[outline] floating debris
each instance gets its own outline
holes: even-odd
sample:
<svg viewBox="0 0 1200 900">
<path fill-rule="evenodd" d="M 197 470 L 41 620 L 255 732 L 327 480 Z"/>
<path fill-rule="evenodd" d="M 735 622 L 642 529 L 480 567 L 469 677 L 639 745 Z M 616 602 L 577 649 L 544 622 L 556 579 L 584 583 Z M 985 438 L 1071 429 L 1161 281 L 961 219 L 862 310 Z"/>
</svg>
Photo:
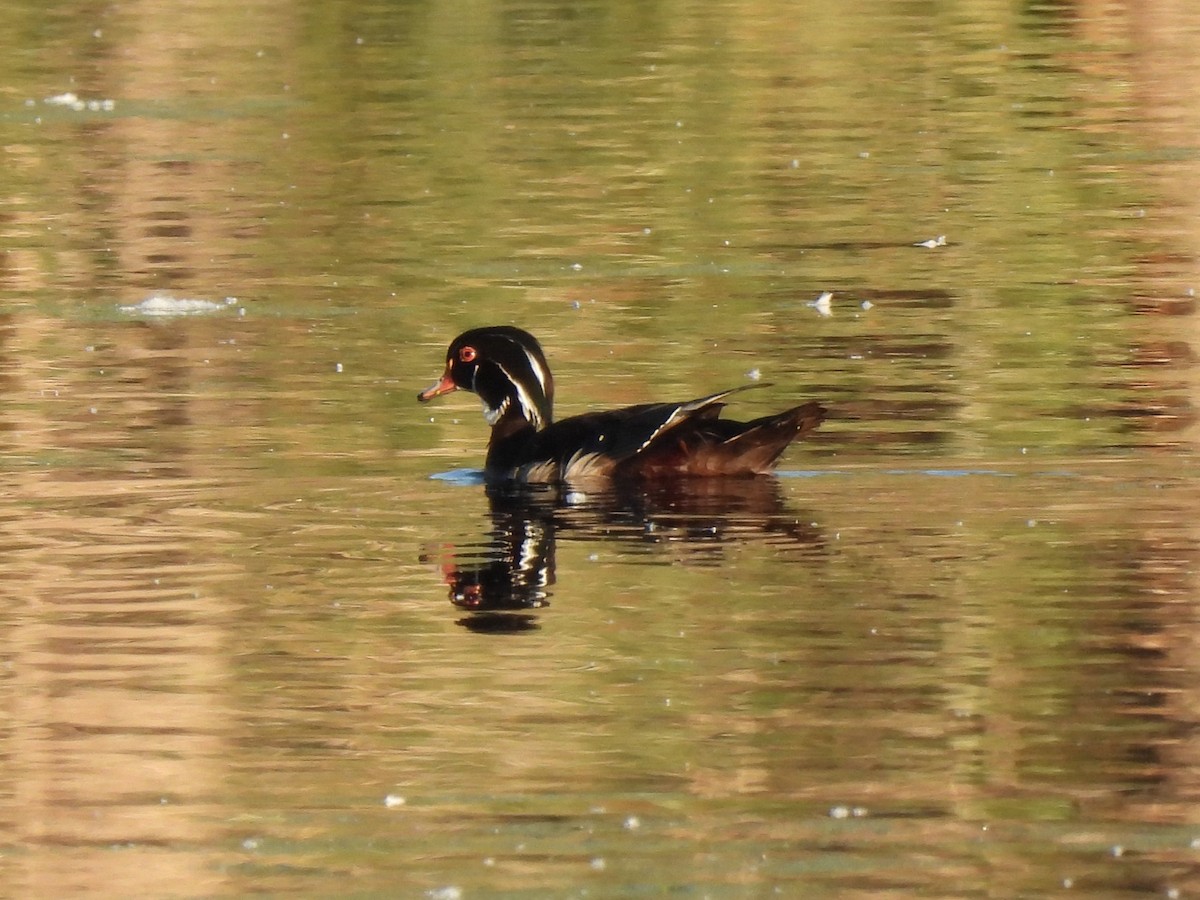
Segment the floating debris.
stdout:
<svg viewBox="0 0 1200 900">
<path fill-rule="evenodd" d="M 384 807 L 391 809 L 402 807 L 406 805 L 406 798 L 400 795 L 394 794 L 389 794 L 384 797 Z"/>
<path fill-rule="evenodd" d="M 759 381 L 762 376 L 760 368 L 753 368 L 746 373 L 747 378 L 752 381 Z"/>
<path fill-rule="evenodd" d="M 835 819 L 860 818 L 868 816 L 868 811 L 865 807 L 857 806 L 851 807 L 839 805 L 831 808 L 828 813 L 829 817 Z"/>
<path fill-rule="evenodd" d="M 946 235 L 939 235 L 937 236 L 914 244 L 914 246 L 922 247 L 930 249 L 947 245 Z"/>
<path fill-rule="evenodd" d="M 87 111 L 98 112 L 112 112 L 115 108 L 115 101 L 111 99 L 95 100 L 83 100 L 73 92 L 66 92 L 44 98 L 43 103 L 50 106 L 60 106 L 69 108 L 77 112 Z"/>
<path fill-rule="evenodd" d="M 64 92 L 64 93 L 45 98 L 43 102 L 47 105 L 57 105 L 75 107 L 78 103 L 81 109 L 85 107 L 74 92 Z"/>
<path fill-rule="evenodd" d="M 815 309 L 821 316 L 830 316 L 832 313 L 832 308 L 831 301 L 833 296 L 833 292 L 825 291 L 817 299 L 808 303 L 808 306 Z"/>
<path fill-rule="evenodd" d="M 158 317 L 183 316 L 205 314 L 220 311 L 239 302 L 236 297 L 227 297 L 221 302 L 192 298 L 179 298 L 170 294 L 155 292 L 137 304 L 117 307 L 119 311 L 125 314 Z"/>
</svg>

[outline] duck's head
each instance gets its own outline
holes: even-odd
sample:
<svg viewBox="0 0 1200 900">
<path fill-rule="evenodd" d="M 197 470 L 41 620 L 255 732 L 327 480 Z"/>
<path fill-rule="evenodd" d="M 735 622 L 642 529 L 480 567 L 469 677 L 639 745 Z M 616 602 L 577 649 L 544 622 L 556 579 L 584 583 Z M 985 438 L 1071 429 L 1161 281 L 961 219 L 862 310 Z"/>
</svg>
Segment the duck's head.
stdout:
<svg viewBox="0 0 1200 900">
<path fill-rule="evenodd" d="M 524 419 L 537 430 L 552 422 L 553 379 L 541 348 L 536 339 L 526 331 L 512 326 L 492 326 L 466 331 L 454 339 L 447 350 L 445 370 L 437 382 L 418 394 L 418 400 L 425 402 L 437 396 L 460 389 L 476 392 L 483 404 L 485 417 L 493 427 L 504 419 L 514 417 Z"/>
</svg>

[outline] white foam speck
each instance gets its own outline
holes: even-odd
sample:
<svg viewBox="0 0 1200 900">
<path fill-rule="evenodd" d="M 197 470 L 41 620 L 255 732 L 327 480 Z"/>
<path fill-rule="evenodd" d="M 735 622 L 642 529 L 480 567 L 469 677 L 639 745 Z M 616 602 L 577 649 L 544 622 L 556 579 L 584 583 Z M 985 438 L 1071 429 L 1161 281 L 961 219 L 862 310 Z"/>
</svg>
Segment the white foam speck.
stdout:
<svg viewBox="0 0 1200 900">
<path fill-rule="evenodd" d="M 808 305 L 813 308 L 822 316 L 830 316 L 832 313 L 832 302 L 833 292 L 825 291 L 815 300 L 810 302 Z"/>
<path fill-rule="evenodd" d="M 204 314 L 220 310 L 229 305 L 228 299 L 223 303 L 197 298 L 179 298 L 167 293 L 155 292 L 136 304 L 117 307 L 119 311 L 126 314 L 159 317 L 182 316 Z"/>
<path fill-rule="evenodd" d="M 44 98 L 44 105 L 65 107 L 77 112 L 87 111 L 98 112 L 112 112 L 115 108 L 115 101 L 111 99 L 101 99 L 83 100 L 76 93 L 70 91 Z"/>
</svg>

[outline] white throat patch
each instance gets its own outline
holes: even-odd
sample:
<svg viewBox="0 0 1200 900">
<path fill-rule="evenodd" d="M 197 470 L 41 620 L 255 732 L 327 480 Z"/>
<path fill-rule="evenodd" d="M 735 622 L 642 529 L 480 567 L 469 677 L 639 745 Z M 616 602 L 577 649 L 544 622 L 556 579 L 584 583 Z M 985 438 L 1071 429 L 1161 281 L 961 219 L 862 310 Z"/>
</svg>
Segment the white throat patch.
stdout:
<svg viewBox="0 0 1200 900">
<path fill-rule="evenodd" d="M 489 426 L 493 426 L 497 423 L 507 410 L 509 406 L 509 401 L 506 397 L 497 408 L 490 407 L 486 402 L 483 402 L 483 412 L 485 419 Z"/>
</svg>

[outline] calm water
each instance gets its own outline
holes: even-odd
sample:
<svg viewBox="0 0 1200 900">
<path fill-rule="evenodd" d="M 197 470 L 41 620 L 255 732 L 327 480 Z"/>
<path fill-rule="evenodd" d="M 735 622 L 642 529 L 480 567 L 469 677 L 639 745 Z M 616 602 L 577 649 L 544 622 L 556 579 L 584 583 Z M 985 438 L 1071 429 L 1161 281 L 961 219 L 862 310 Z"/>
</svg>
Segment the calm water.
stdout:
<svg viewBox="0 0 1200 900">
<path fill-rule="evenodd" d="M 8 4 L 0 13 L 0 584 L 0 892 L 7 896 L 856 897 L 1186 897 L 1200 894 L 1200 559 L 1195 288 L 1200 285 L 1200 14 L 1186 4 L 787 2 L 199 3 Z M 559 386 L 559 412 L 708 393 L 758 377 L 773 386 L 737 399 L 743 417 L 818 397 L 833 410 L 818 436 L 787 454 L 779 478 L 648 492 L 503 494 L 477 483 L 487 431 L 471 396 L 417 405 L 455 332 L 490 321 L 521 324 L 543 337 Z"/>
</svg>

